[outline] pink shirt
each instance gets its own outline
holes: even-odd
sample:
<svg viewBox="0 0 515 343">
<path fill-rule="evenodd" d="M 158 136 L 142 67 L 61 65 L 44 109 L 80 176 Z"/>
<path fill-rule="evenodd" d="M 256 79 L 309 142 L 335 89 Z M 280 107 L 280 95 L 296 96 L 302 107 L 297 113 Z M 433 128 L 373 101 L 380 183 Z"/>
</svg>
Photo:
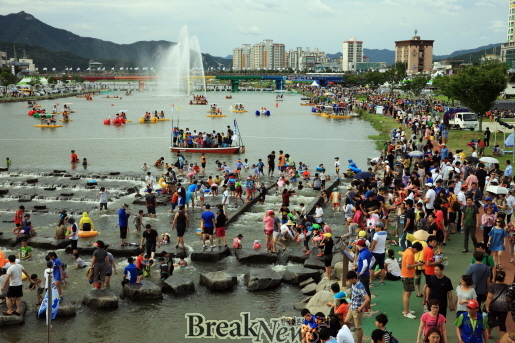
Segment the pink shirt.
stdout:
<svg viewBox="0 0 515 343">
<path fill-rule="evenodd" d="M 265 230 L 268 231 L 273 231 L 274 227 L 274 218 L 270 217 L 271 216 L 266 216 L 263 220 L 263 221 L 265 224 Z"/>
<path fill-rule="evenodd" d="M 445 325 L 446 319 L 443 315 L 439 314 L 438 313 L 436 317 L 431 316 L 429 312 L 425 312 L 422 316 L 420 320 L 424 323 L 424 328 L 423 333 L 424 337 L 429 329 L 430 328 L 436 326 L 440 331 L 442 330 L 442 326 Z"/>
</svg>

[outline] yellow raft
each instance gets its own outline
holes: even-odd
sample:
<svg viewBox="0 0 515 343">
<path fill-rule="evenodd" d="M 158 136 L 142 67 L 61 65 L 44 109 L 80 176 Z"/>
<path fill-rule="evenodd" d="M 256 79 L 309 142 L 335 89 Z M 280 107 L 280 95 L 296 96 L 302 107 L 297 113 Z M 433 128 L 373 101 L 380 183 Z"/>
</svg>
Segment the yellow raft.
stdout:
<svg viewBox="0 0 515 343">
<path fill-rule="evenodd" d="M 34 125 L 34 127 L 47 128 L 56 128 L 64 126 L 62 125 L 43 125 L 39 124 L 41 125 Z"/>
<path fill-rule="evenodd" d="M 74 121 L 72 119 L 64 120 L 66 119 L 61 119 L 58 121 L 65 122 L 69 122 Z"/>
<path fill-rule="evenodd" d="M 146 120 L 142 117 L 139 118 L 139 123 L 142 124 L 155 123 L 157 122 L 157 118 L 156 117 L 152 117 L 151 116 L 150 121 L 144 121 Z"/>
<path fill-rule="evenodd" d="M 206 115 L 206 117 L 226 117 L 226 115 Z"/>
<path fill-rule="evenodd" d="M 249 111 L 243 110 L 244 111 L 238 110 L 233 110 L 230 112 L 241 113 L 245 113 Z"/>
<path fill-rule="evenodd" d="M 85 231 L 79 230 L 78 232 L 78 236 L 81 237 L 93 237 L 97 235 L 98 235 L 98 231 L 93 231 L 95 230 L 89 231 Z"/>
<path fill-rule="evenodd" d="M 164 118 L 158 118 L 157 121 L 170 121 L 170 119 Z"/>
</svg>

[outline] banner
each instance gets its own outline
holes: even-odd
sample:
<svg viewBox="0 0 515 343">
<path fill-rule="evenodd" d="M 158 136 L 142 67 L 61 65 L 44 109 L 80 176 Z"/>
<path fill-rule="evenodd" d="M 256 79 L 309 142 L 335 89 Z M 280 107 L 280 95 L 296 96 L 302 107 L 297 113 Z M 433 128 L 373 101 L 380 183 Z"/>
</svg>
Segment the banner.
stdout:
<svg viewBox="0 0 515 343">
<path fill-rule="evenodd" d="M 58 291 L 55 285 L 52 281 L 52 319 L 55 319 L 58 311 L 60 300 Z M 38 317 L 45 311 L 48 305 L 48 289 L 47 291 L 39 309 L 38 313 Z M 47 319 L 47 326 L 49 322 L 47 317 Z"/>
</svg>

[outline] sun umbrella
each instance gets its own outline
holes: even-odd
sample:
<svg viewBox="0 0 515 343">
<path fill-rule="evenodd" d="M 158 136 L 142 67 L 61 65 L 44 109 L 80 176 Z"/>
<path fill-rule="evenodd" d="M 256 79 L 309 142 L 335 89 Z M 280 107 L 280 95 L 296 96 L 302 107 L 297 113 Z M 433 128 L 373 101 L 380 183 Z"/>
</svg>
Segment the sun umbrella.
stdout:
<svg viewBox="0 0 515 343">
<path fill-rule="evenodd" d="M 496 159 L 492 157 L 483 157 L 478 160 L 485 163 L 498 163 L 500 162 Z"/>
<path fill-rule="evenodd" d="M 479 161 L 480 160 L 476 157 L 469 156 L 465 157 L 465 160 L 474 164 L 477 164 Z"/>
<path fill-rule="evenodd" d="M 489 186 L 486 188 L 486 192 L 488 192 L 496 194 L 508 194 L 508 189 L 504 187 L 500 186 Z"/>
<path fill-rule="evenodd" d="M 422 241 L 426 241 L 428 239 L 429 235 L 429 233 L 427 231 L 423 230 L 417 230 L 416 232 L 415 230 L 414 236 L 417 240 Z"/>
<path fill-rule="evenodd" d="M 424 156 L 424 152 L 418 151 L 413 151 L 408 154 L 411 157 L 420 157 Z"/>
<path fill-rule="evenodd" d="M 363 179 L 375 177 L 376 176 L 372 173 L 368 172 L 360 172 L 355 175 L 354 174 L 354 179 Z"/>
</svg>

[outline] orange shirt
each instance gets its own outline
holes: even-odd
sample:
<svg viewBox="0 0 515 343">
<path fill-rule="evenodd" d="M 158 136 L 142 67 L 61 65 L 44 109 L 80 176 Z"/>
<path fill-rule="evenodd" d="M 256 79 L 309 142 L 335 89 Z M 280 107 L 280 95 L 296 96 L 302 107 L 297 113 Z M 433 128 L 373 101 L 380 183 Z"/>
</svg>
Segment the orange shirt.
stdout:
<svg viewBox="0 0 515 343">
<path fill-rule="evenodd" d="M 407 268 L 408 263 L 409 264 L 411 265 L 415 264 L 415 256 L 414 252 L 412 248 L 408 248 L 403 252 L 401 271 L 401 277 L 415 278 L 416 269 L 414 268 Z"/>
<path fill-rule="evenodd" d="M 427 261 L 432 262 L 434 262 L 434 252 L 432 248 L 428 246 L 424 250 L 423 260 L 425 264 L 424 267 L 424 273 L 427 275 L 435 275 L 434 268 L 435 270 L 435 266 L 429 266 L 425 263 L 427 263 Z"/>
<path fill-rule="evenodd" d="M 278 166 L 284 166 L 285 162 L 285 158 L 284 155 L 280 154 L 282 155 L 279 155 L 278 160 Z"/>
</svg>

